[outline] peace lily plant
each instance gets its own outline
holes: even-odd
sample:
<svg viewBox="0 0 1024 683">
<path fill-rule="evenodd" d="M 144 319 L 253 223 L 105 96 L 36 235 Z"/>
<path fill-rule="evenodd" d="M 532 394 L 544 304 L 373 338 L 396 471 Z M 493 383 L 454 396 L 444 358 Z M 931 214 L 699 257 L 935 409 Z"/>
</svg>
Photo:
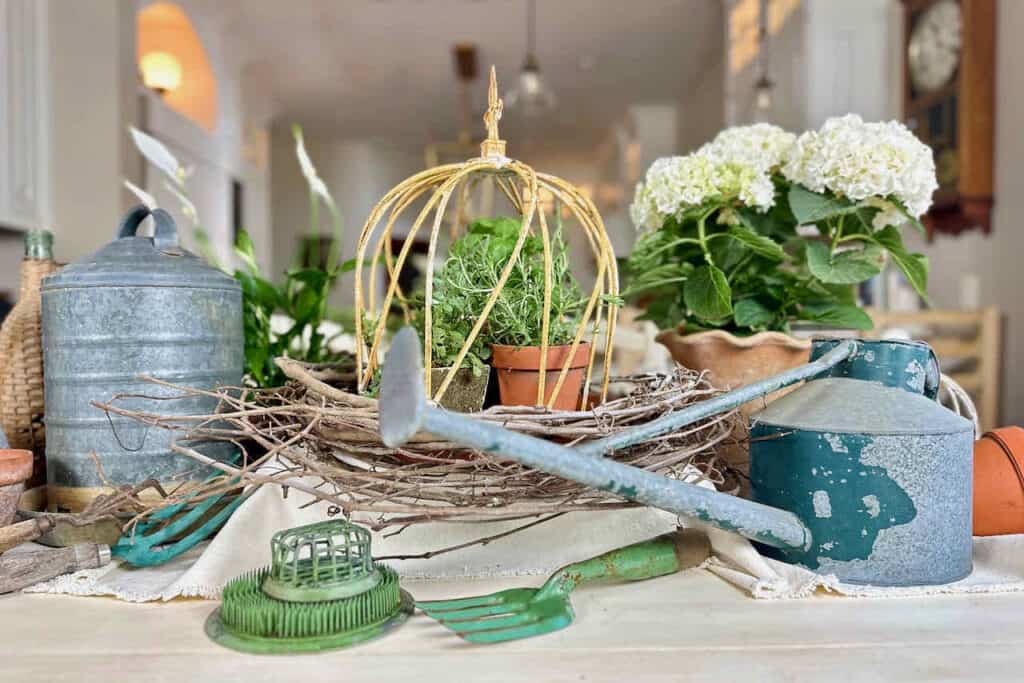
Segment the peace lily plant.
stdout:
<svg viewBox="0 0 1024 683">
<path fill-rule="evenodd" d="M 928 259 L 905 248 L 900 230 L 905 224 L 923 230 L 918 218 L 927 210 L 937 184 L 932 151 L 899 122 L 866 123 L 857 115 L 829 119 L 820 129 L 796 136 L 768 123 L 725 129 L 712 141 L 691 155 L 657 159 L 637 188 L 630 214 L 641 235 L 627 263 L 627 298 L 648 301 L 646 316 L 664 330 L 683 322 L 686 333 L 719 328 L 740 335 L 772 330 L 788 333 L 793 322 L 804 321 L 833 327 L 871 329 L 871 319 L 857 304 L 854 286 L 880 273 L 887 255 L 921 297 L 926 295 Z"/>
<path fill-rule="evenodd" d="M 342 274 L 354 269 L 354 260 L 340 263 L 340 249 L 343 232 L 342 216 L 325 183 L 318 174 L 307 152 L 301 127 L 295 124 L 292 128 L 297 161 L 308 186 L 311 252 L 305 264 L 299 257 L 280 279 L 265 273 L 257 263 L 254 244 L 246 231 L 240 231 L 234 246 L 234 255 L 243 267 L 234 270 L 220 263 L 212 249 L 208 234 L 203 228 L 195 206 L 189 196 L 188 182 L 193 170 L 181 164 L 170 150 L 159 140 L 133 127 L 128 130 L 139 153 L 162 174 L 162 185 L 179 202 L 182 214 L 192 225 L 192 233 L 201 254 L 213 265 L 234 276 L 242 288 L 245 376 L 248 383 L 259 387 L 279 386 L 287 380 L 275 361 L 277 357 L 288 357 L 308 363 L 337 362 L 347 356 L 332 349 L 332 343 L 343 334 L 328 306 L 329 295 Z M 333 239 L 323 268 L 318 251 L 321 233 L 320 206 L 327 208 L 333 226 Z M 151 210 L 157 208 L 155 197 L 125 179 L 124 186 Z"/>
</svg>

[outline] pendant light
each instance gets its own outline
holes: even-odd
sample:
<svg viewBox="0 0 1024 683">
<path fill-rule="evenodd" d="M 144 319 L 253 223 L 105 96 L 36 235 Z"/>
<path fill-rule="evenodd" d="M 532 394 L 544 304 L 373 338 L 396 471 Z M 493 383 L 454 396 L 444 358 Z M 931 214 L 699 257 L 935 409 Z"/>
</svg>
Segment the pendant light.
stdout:
<svg viewBox="0 0 1024 683">
<path fill-rule="evenodd" d="M 557 99 L 543 78 L 535 52 L 536 12 L 536 0 L 527 0 L 527 53 L 519 77 L 517 85 L 504 96 L 505 104 L 510 108 L 520 110 L 525 116 L 535 116 L 553 108 Z"/>
<path fill-rule="evenodd" d="M 769 36 L 768 21 L 769 0 L 760 0 L 758 35 L 758 69 L 759 75 L 755 83 L 755 101 L 757 109 L 762 112 L 766 112 L 772 108 L 774 83 L 768 75 L 769 67 L 768 40 Z"/>
</svg>

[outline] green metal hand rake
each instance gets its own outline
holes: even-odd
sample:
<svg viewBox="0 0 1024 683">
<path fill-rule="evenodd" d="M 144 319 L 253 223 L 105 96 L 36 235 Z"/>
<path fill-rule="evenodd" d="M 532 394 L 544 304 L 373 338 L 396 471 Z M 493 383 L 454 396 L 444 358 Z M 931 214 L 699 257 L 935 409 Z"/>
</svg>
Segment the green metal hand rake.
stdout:
<svg viewBox="0 0 1024 683">
<path fill-rule="evenodd" d="M 416 606 L 467 641 L 479 643 L 492 643 L 520 639 L 552 632 L 567 627 L 575 619 L 570 599 L 571 592 L 582 583 L 609 578 L 633 581 L 657 577 L 700 565 L 710 555 L 710 545 L 706 536 L 698 530 L 681 530 L 676 532 L 614 550 L 590 559 L 568 565 L 556 571 L 540 589 L 516 588 L 476 597 L 448 600 L 417 602 Z"/>
</svg>

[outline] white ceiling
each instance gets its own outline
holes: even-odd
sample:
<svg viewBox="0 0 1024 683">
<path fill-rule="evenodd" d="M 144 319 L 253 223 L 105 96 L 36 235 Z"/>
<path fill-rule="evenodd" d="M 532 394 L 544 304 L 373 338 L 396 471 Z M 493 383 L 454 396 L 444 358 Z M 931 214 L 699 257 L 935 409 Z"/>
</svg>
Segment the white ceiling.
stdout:
<svg viewBox="0 0 1024 683">
<path fill-rule="evenodd" d="M 220 26 L 226 47 L 244 67 L 244 84 L 251 94 L 270 102 L 275 119 L 302 122 L 306 127 L 341 137 L 388 137 L 417 144 L 454 137 L 459 125 L 458 93 L 451 46 L 464 41 L 478 44 L 481 76 L 476 83 L 474 105 L 482 110 L 487 90 L 483 77 L 489 64 L 497 65 L 500 90 L 511 86 L 524 56 L 526 0 L 206 0 L 190 5 Z M 511 110 L 502 121 L 503 138 L 529 134 L 535 144 L 583 143 L 603 138 L 632 102 L 679 102 L 704 68 L 721 58 L 721 0 L 538 0 L 537 57 L 560 102 L 555 114 L 540 121 L 524 122 Z"/>
</svg>

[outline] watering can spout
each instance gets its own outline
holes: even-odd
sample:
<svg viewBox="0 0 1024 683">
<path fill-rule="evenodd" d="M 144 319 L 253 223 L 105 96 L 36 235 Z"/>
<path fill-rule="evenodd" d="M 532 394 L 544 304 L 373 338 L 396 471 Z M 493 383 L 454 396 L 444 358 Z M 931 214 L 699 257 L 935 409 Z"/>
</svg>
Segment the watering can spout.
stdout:
<svg viewBox="0 0 1024 683">
<path fill-rule="evenodd" d="M 390 447 L 399 447 L 421 429 L 479 450 L 509 458 L 531 467 L 628 499 L 735 532 L 753 540 L 778 548 L 805 549 L 811 545 L 811 532 L 793 513 L 703 488 L 557 444 L 431 406 L 425 400 L 418 338 L 413 328 L 405 327 L 396 335 L 382 372 L 379 408 L 380 431 L 383 442 Z"/>
</svg>

